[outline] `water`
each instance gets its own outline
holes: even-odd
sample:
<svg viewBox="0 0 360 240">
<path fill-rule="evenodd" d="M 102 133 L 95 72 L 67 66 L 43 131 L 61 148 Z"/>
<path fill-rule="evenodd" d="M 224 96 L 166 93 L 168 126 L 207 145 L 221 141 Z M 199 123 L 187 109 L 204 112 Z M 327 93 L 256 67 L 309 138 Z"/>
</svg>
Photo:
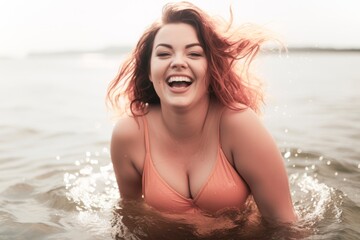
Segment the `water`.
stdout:
<svg viewBox="0 0 360 240">
<path fill-rule="evenodd" d="M 262 116 L 265 124 L 276 140 L 282 152 L 288 173 L 294 203 L 301 220 L 297 228 L 258 228 L 245 225 L 241 214 L 225 213 L 214 220 L 210 215 L 200 221 L 186 222 L 182 220 L 171 221 L 151 211 L 141 204 L 129 203 L 127 207 L 118 202 L 119 196 L 109 156 L 109 141 L 113 123 L 104 105 L 105 92 L 108 83 L 116 73 L 121 56 L 89 55 L 0 60 L 0 239 L 149 239 L 153 238 L 174 239 L 235 239 L 240 236 L 244 239 L 284 239 L 293 235 L 305 239 L 358 239 L 360 235 L 360 75 L 359 69 L 360 53 L 291 53 L 287 56 L 270 55 L 262 57 L 257 63 L 260 75 L 266 78 L 267 102 Z"/>
</svg>

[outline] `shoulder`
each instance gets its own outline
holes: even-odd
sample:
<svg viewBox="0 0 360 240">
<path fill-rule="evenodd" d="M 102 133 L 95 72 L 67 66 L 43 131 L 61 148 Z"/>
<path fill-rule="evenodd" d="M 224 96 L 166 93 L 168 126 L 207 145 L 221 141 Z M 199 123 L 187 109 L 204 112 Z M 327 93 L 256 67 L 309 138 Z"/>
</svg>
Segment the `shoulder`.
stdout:
<svg viewBox="0 0 360 240">
<path fill-rule="evenodd" d="M 252 156 L 262 153 L 264 154 L 267 152 L 277 150 L 274 140 L 268 131 L 265 127 L 258 115 L 251 109 L 251 108 L 247 107 L 240 110 L 236 110 L 226 109 L 224 110 L 220 125 L 221 129 L 221 136 L 222 142 L 225 146 L 223 147 L 228 150 L 229 155 L 236 156 L 240 157 L 240 156 L 249 154 Z"/>
<path fill-rule="evenodd" d="M 249 129 L 258 128 L 262 128 L 262 124 L 258 115 L 250 108 L 244 105 L 239 105 L 239 109 L 235 110 L 227 108 L 224 109 L 222 115 L 220 124 L 222 130 L 226 132 L 243 131 L 249 131 Z"/>
<path fill-rule="evenodd" d="M 233 110 L 227 109 L 224 111 L 221 125 L 223 133 L 221 133 L 221 137 L 223 138 L 230 155 L 233 159 L 235 165 L 238 171 L 248 180 L 253 179 L 254 176 L 263 176 L 259 172 L 259 166 L 268 166 L 268 164 L 275 166 L 275 161 L 280 169 L 281 167 L 282 158 L 274 139 L 265 127 L 256 113 L 250 108 L 239 110 Z"/>
<path fill-rule="evenodd" d="M 129 157 L 128 159 L 139 163 L 139 166 L 142 156 L 138 155 L 143 151 L 139 150 L 144 147 L 144 129 L 143 122 L 141 117 L 135 117 L 127 116 L 118 120 L 113 129 L 111 141 L 111 153 L 113 157 L 119 158 L 125 155 Z"/>
<path fill-rule="evenodd" d="M 118 120 L 114 127 L 111 140 L 111 156 L 114 167 L 124 164 L 129 164 L 134 166 L 138 172 L 142 172 L 143 161 L 145 156 L 144 129 L 143 122 L 141 117 L 135 117 L 127 116 Z M 125 166 L 121 168 L 126 169 Z"/>
<path fill-rule="evenodd" d="M 122 142 L 126 142 L 130 143 L 130 142 L 138 140 L 143 134 L 143 125 L 142 121 L 140 117 L 134 118 L 136 117 L 126 116 L 117 120 L 117 121 L 114 126 L 112 134 L 112 140 L 115 141 Z"/>
</svg>

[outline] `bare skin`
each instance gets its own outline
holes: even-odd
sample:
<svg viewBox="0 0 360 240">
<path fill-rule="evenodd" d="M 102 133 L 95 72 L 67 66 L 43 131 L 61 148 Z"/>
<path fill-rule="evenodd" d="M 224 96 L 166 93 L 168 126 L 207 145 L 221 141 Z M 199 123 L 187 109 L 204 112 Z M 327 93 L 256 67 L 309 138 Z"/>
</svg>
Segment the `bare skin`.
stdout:
<svg viewBox="0 0 360 240">
<path fill-rule="evenodd" d="M 263 217 L 271 221 L 286 222 L 294 222 L 296 218 L 291 200 L 287 176 L 281 155 L 274 141 L 252 110 L 240 105 L 244 110 L 236 111 L 224 108 L 215 100 L 210 100 L 207 90 L 208 84 L 206 73 L 207 62 L 202 49 L 199 45 L 195 30 L 191 26 L 181 23 L 165 25 L 158 33 L 155 39 L 151 64 L 151 72 L 149 76 L 161 101 L 161 106 L 150 106 L 146 116 L 149 126 L 151 155 L 158 172 L 169 185 L 180 194 L 188 198 L 195 198 L 209 176 L 216 159 L 216 150 L 219 143 L 229 162 L 248 185 Z M 120 192 L 122 199 L 140 199 L 142 194 L 142 177 L 145 155 L 145 144 L 144 127 L 141 120 L 130 117 L 126 117 L 118 121 L 114 129 L 111 144 L 111 156 Z M 193 82 L 188 88 L 171 89 L 166 82 L 172 76 L 186 76 Z"/>
</svg>

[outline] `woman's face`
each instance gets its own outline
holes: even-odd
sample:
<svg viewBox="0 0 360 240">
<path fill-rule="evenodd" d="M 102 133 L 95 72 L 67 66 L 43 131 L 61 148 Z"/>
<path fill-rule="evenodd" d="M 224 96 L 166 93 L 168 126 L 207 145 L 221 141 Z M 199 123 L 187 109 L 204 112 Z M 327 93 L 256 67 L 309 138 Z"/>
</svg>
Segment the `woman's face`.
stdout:
<svg viewBox="0 0 360 240">
<path fill-rule="evenodd" d="M 207 69 L 208 63 L 203 49 L 197 37 L 195 29 L 190 25 L 183 23 L 173 23 L 164 25 L 158 32 L 155 37 L 152 52 L 150 64 L 150 73 L 149 77 L 153 84 L 156 92 L 160 99 L 162 105 L 167 105 L 175 107 L 190 107 L 204 100 L 208 101 L 208 93 L 209 81 L 206 79 L 207 75 Z"/>
</svg>

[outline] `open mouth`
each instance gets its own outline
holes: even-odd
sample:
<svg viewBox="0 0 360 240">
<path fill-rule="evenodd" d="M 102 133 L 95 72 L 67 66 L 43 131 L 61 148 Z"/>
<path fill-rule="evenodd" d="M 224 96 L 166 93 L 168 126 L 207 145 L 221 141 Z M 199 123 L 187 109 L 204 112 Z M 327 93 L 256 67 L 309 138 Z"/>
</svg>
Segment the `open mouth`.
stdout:
<svg viewBox="0 0 360 240">
<path fill-rule="evenodd" d="M 173 76 L 169 78 L 168 77 L 167 83 L 170 87 L 175 88 L 182 88 L 190 86 L 192 84 L 192 80 L 188 77 L 184 76 Z"/>
</svg>

